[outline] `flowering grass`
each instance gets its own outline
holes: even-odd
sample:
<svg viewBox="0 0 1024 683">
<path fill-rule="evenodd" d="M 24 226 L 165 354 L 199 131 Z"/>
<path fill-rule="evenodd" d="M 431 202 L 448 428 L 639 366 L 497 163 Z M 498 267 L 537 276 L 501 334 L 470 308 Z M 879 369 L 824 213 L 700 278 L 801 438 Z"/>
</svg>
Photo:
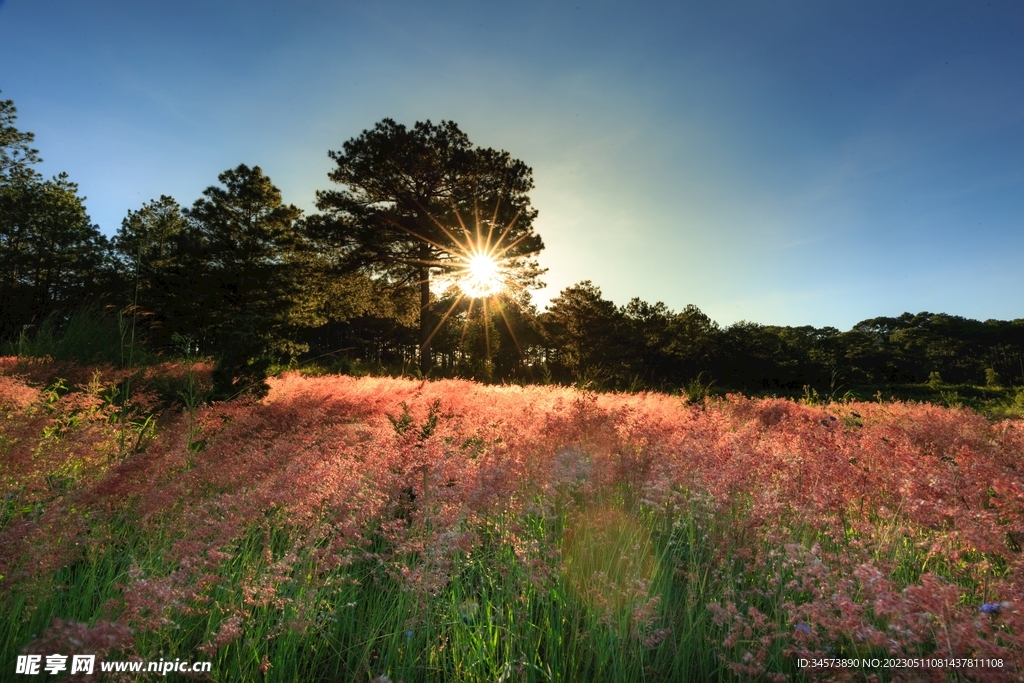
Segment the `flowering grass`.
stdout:
<svg viewBox="0 0 1024 683">
<path fill-rule="evenodd" d="M 659 394 L 596 394 L 555 387 L 493 387 L 466 382 L 286 375 L 272 379 L 269 397 L 183 409 L 181 400 L 208 378 L 209 367 L 166 364 L 139 373 L 0 359 L 0 592 L 7 607 L 0 621 L 0 667 L 12 672 L 16 653 L 97 653 L 113 659 L 210 659 L 217 681 L 352 681 L 1023 680 L 1024 422 L 992 422 L 967 410 L 908 403 L 836 403 L 823 406 L 732 396 L 695 403 Z M 804 658 L 982 658 L 1004 662 L 1000 667 L 814 670 L 797 665 Z"/>
</svg>

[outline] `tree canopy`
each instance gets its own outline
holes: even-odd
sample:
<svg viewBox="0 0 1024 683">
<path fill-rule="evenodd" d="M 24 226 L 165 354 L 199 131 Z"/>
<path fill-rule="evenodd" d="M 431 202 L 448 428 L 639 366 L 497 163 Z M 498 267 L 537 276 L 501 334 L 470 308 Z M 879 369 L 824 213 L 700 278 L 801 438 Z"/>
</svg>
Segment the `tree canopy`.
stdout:
<svg viewBox="0 0 1024 683">
<path fill-rule="evenodd" d="M 302 238 L 296 223 L 302 212 L 293 205 L 285 205 L 277 188 L 258 166 L 250 168 L 244 164 L 217 176 L 223 187 L 210 186 L 186 213 L 190 223 L 186 244 L 187 258 L 193 265 L 195 302 L 205 319 L 201 329 L 209 344 L 218 350 L 219 362 L 214 377 L 217 394 L 227 397 L 241 390 L 265 391 L 263 380 L 273 352 L 289 352 L 292 329 L 312 312 L 311 296 L 314 292 L 303 279 Z"/>
<path fill-rule="evenodd" d="M 6 180 L 21 173 L 29 172 L 29 167 L 41 161 L 38 155 L 38 151 L 30 146 L 34 139 L 34 134 L 30 132 L 22 132 L 16 128 L 15 123 L 17 111 L 12 100 L 0 100 L 0 180 Z"/>
<path fill-rule="evenodd" d="M 26 325 L 35 324 L 52 311 L 67 307 L 77 307 L 97 291 L 109 276 L 108 241 L 91 221 L 85 209 L 84 198 L 77 195 L 78 188 L 64 173 L 45 181 L 35 172 L 18 172 L 0 181 L 0 308 L 4 313 L 0 322 L 0 335 L 9 336 Z"/>
<path fill-rule="evenodd" d="M 475 147 L 453 121 L 418 122 L 410 129 L 387 118 L 329 154 L 338 166 L 328 176 L 343 189 L 318 192 L 317 206 L 324 214 L 309 221 L 314 234 L 336 254 L 339 267 L 360 270 L 398 287 L 411 286 L 419 288 L 420 308 L 419 332 L 421 369 L 425 372 L 431 367 L 430 339 L 436 328 L 431 306 L 431 278 L 465 268 L 474 254 L 483 253 L 507 263 L 507 271 L 520 287 L 533 286 L 540 272 L 533 258 L 544 247 L 541 238 L 532 230 L 536 212 L 531 206 L 528 193 L 533 187 L 532 169 L 503 151 Z"/>
</svg>

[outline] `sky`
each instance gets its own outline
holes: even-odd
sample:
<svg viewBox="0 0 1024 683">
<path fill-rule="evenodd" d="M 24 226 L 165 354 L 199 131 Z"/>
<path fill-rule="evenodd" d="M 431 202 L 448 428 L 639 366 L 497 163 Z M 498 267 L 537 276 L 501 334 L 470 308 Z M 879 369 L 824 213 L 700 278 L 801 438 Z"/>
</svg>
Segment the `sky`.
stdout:
<svg viewBox="0 0 1024 683">
<path fill-rule="evenodd" d="M 454 120 L 475 145 L 503 149 L 532 166 L 546 288 L 533 294 L 541 308 L 564 287 L 589 279 L 619 306 L 636 297 L 678 310 L 692 303 L 723 326 L 742 320 L 766 324 L 832 326 L 845 330 L 864 319 L 930 310 L 984 320 L 1024 317 L 1024 2 L 825 2 L 562 2 L 270 1 L 0 0 L 0 98 L 15 100 L 19 129 L 35 132 L 45 176 L 66 171 L 79 186 L 92 220 L 111 236 L 128 212 L 165 193 L 190 206 L 221 172 L 242 163 L 261 166 L 292 204 L 314 213 L 315 191 L 332 187 L 328 154 L 387 116 L 410 126 L 418 120 Z"/>
</svg>

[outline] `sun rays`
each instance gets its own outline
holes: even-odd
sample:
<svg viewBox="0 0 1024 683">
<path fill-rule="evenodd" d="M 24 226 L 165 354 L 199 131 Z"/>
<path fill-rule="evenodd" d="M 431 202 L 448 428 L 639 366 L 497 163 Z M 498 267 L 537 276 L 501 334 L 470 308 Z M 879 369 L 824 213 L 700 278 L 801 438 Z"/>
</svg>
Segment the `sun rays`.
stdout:
<svg viewBox="0 0 1024 683">
<path fill-rule="evenodd" d="M 474 298 L 479 298 L 491 296 L 498 294 L 504 285 L 504 278 L 499 265 L 489 254 L 479 253 L 469 258 L 465 268 L 465 274 L 456 281 L 458 285 L 465 295 Z"/>
<path fill-rule="evenodd" d="M 521 214 L 517 212 L 507 225 L 499 226 L 497 206 L 490 219 L 481 219 L 478 208 L 474 207 L 473 225 L 469 227 L 456 207 L 451 208 L 458 226 L 446 225 L 431 215 L 431 220 L 447 238 L 448 244 L 443 245 L 427 240 L 433 246 L 442 251 L 442 256 L 428 265 L 438 273 L 431 278 L 432 288 L 441 300 L 450 300 L 445 311 L 438 319 L 426 341 L 427 346 L 453 315 L 464 315 L 459 346 L 463 344 L 476 311 L 482 322 L 486 355 L 489 361 L 491 349 L 489 322 L 494 311 L 499 312 L 520 354 L 523 350 L 505 311 L 504 302 L 520 298 L 539 273 L 536 263 L 530 260 L 531 254 L 517 254 L 516 247 L 533 234 L 529 230 L 514 240 L 507 240 Z"/>
</svg>

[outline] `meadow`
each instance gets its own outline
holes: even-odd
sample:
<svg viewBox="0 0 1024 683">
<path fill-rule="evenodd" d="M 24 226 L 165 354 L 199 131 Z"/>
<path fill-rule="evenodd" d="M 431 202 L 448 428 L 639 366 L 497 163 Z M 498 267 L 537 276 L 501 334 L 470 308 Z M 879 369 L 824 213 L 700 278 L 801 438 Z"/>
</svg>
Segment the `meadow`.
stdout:
<svg viewBox="0 0 1024 683">
<path fill-rule="evenodd" d="M 0 359 L 0 600 L 0 680 L 30 680 L 13 674 L 17 654 L 94 653 L 104 660 L 212 660 L 209 680 L 222 681 L 789 681 L 1021 681 L 1024 644 L 1024 420 L 991 420 L 967 409 L 909 402 L 845 401 L 818 404 L 783 399 L 590 392 L 555 386 L 489 386 L 461 380 L 436 381 L 287 373 L 271 378 L 268 397 L 205 404 L 212 368 L 202 363 L 162 363 L 137 371 L 10 358 Z M 851 663 L 845 668 L 801 666 L 801 660 Z"/>
</svg>

